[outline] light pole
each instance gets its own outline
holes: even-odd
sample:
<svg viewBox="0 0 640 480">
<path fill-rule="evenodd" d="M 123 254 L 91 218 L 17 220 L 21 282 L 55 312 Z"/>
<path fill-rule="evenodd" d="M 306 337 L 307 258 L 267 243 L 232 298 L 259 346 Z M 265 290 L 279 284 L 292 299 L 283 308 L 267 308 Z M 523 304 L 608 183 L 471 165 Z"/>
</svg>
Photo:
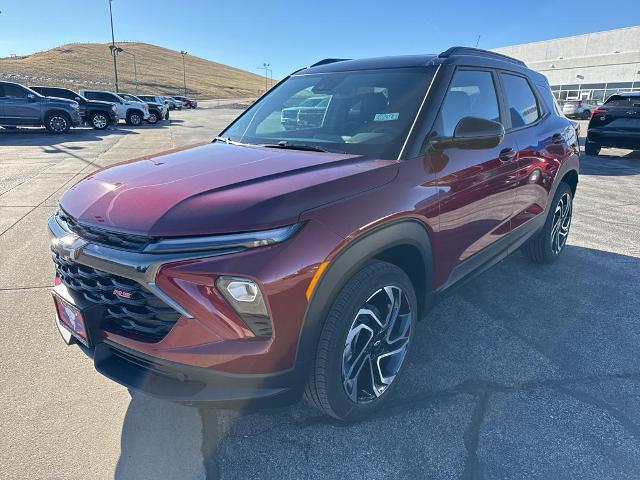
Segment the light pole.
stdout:
<svg viewBox="0 0 640 480">
<path fill-rule="evenodd" d="M 117 51 L 125 53 L 132 56 L 133 58 L 134 69 L 135 87 L 136 93 L 138 93 L 138 86 L 137 69 L 136 58 L 135 54 L 132 53 L 121 48 L 120 47 Z"/>
<path fill-rule="evenodd" d="M 181 51 L 182 58 L 183 64 L 183 78 L 184 94 L 185 98 L 187 95 L 186 76 L 186 70 L 185 57 L 189 53 L 185 51 Z"/>
<path fill-rule="evenodd" d="M 113 58 L 114 67 L 115 83 L 115 89 L 117 93 L 119 91 L 117 67 L 116 52 L 117 47 L 115 46 L 114 31 L 113 25 L 112 8 L 112 0 L 109 0 L 110 23 L 111 25 L 112 43 L 110 48 Z"/>
<path fill-rule="evenodd" d="M 270 71 L 272 76 L 272 74 L 271 65 L 267 63 L 263 63 L 263 65 L 259 67 L 257 67 L 257 69 L 261 69 L 265 71 L 265 93 L 268 89 L 268 83 L 269 73 Z"/>
</svg>

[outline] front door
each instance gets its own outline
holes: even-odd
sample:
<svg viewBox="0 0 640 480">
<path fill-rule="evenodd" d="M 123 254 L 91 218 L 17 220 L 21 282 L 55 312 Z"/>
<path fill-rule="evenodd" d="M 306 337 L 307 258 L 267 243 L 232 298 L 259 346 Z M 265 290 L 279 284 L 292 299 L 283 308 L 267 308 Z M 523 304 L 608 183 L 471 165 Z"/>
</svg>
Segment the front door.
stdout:
<svg viewBox="0 0 640 480">
<path fill-rule="evenodd" d="M 6 124 L 13 125 L 33 125 L 39 123 L 40 119 L 40 107 L 39 102 L 32 100 L 28 96 L 31 92 L 18 85 L 7 83 L 2 85 L 2 115 Z"/>
<path fill-rule="evenodd" d="M 438 181 L 440 210 L 437 254 L 440 260 L 437 275 L 439 283 L 451 283 L 502 250 L 495 243 L 508 234 L 515 196 L 517 173 L 517 146 L 511 136 L 507 134 L 501 143 L 494 148 L 476 149 L 446 148 L 430 154 L 432 163 L 439 165 Z M 458 68 L 454 74 L 430 136 L 435 137 L 451 137 L 459 121 L 465 117 L 474 117 L 503 122 L 499 100 L 496 73 L 490 70 Z M 487 256 L 477 254 L 485 252 Z M 497 248 L 489 250 L 492 245 Z"/>
</svg>

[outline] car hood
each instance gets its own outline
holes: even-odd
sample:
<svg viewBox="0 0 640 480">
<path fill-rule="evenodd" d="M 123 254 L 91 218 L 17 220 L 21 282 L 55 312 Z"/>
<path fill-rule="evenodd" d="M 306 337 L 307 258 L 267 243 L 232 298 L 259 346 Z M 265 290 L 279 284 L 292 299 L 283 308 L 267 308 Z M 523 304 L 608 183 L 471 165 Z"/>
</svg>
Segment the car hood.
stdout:
<svg viewBox="0 0 640 480">
<path fill-rule="evenodd" d="M 115 105 L 116 104 L 112 102 L 93 100 L 87 100 L 87 105 L 94 106 L 99 106 L 110 107 L 113 105 Z"/>
<path fill-rule="evenodd" d="M 77 102 L 73 100 L 57 97 L 44 97 L 46 102 L 48 103 L 52 103 L 60 105 L 61 104 L 68 105 L 70 106 Z"/>
<path fill-rule="evenodd" d="M 157 236 L 201 235 L 259 230 L 295 223 L 303 211 L 375 188 L 391 181 L 397 173 L 397 161 L 373 159 L 354 155 L 286 150 L 253 146 L 240 146 L 218 142 L 169 152 L 133 160 L 93 173 L 72 187 L 60 200 L 60 205 L 68 214 L 86 224 L 138 234 Z"/>
</svg>

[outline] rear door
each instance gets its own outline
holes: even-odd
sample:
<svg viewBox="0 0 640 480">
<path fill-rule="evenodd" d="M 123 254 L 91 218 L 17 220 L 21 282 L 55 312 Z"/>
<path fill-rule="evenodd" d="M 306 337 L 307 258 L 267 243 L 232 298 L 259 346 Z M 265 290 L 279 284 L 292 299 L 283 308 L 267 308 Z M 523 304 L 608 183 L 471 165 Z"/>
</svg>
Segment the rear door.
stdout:
<svg viewBox="0 0 640 480">
<path fill-rule="evenodd" d="M 557 114 L 553 97 L 548 85 L 534 85 L 527 77 L 514 72 L 500 72 L 501 85 L 504 92 L 508 130 L 513 136 L 518 146 L 518 174 L 514 215 L 512 221 L 512 242 L 516 243 L 527 236 L 531 229 L 536 229 L 544 218 L 544 212 L 548 202 L 551 189 L 560 166 L 566 158 L 576 153 L 578 147 L 577 138 L 573 124 L 564 117 Z"/>
<path fill-rule="evenodd" d="M 452 273 L 449 279 L 453 282 L 500 253 L 502 246 L 495 243 L 508 234 L 515 196 L 517 168 L 517 146 L 511 135 L 507 134 L 501 143 L 494 148 L 474 149 L 446 148 L 434 154 L 432 161 L 441 165 L 438 179 L 440 206 L 440 246 L 444 250 L 440 260 L 449 264 L 443 267 Z M 458 67 L 454 73 L 430 136 L 447 138 L 452 136 L 457 123 L 464 117 L 476 117 L 500 122 L 504 121 L 497 85 L 496 73 L 490 69 L 464 68 Z M 483 250 L 488 255 L 478 255 L 464 266 L 460 265 Z"/>
<path fill-rule="evenodd" d="M 640 96 L 630 95 L 618 94 L 609 98 L 601 108 L 596 111 L 589 125 L 589 130 L 593 129 L 597 131 L 597 136 L 590 132 L 590 139 L 600 142 L 605 145 L 609 143 L 613 146 L 627 147 L 632 148 L 640 148 Z"/>
</svg>

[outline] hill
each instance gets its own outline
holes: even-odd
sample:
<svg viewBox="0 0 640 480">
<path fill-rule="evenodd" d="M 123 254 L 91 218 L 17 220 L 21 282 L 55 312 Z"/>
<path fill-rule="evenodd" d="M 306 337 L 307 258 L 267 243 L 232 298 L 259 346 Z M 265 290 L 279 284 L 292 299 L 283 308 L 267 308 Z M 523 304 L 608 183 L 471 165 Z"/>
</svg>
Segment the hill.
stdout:
<svg viewBox="0 0 640 480">
<path fill-rule="evenodd" d="M 0 80 L 8 80 L 29 85 L 44 85 L 65 87 L 77 90 L 81 88 L 96 88 L 114 90 L 114 76 L 113 63 L 108 44 L 73 43 L 25 56 L 0 58 Z M 117 42 L 118 46 L 125 50 L 118 55 L 118 72 L 120 91 L 135 92 L 133 53 L 136 61 L 139 93 L 154 94 L 183 94 L 183 66 L 180 52 L 149 44 L 134 42 Z M 224 98 L 255 97 L 264 91 L 264 77 L 256 74 L 187 54 L 185 58 L 187 91 L 198 98 Z"/>
</svg>

